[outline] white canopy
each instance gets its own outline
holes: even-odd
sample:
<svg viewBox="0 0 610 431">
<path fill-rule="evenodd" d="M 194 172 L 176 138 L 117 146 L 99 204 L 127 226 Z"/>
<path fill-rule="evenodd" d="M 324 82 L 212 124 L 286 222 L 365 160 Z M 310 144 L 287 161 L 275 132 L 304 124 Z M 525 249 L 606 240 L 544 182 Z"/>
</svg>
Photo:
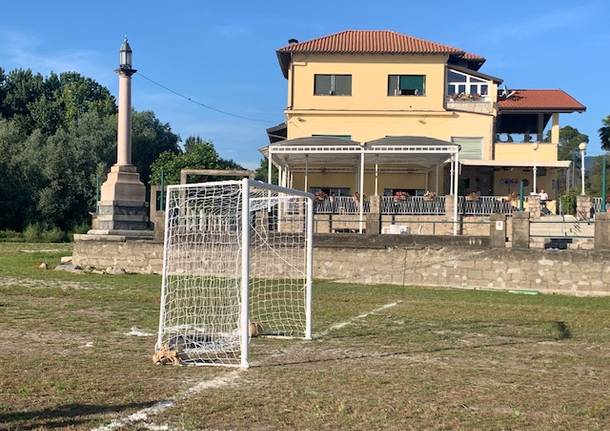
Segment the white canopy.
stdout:
<svg viewBox="0 0 610 431">
<path fill-rule="evenodd" d="M 425 172 L 436 167 L 437 183 L 438 189 L 438 167 L 451 161 L 451 195 L 457 196 L 459 169 L 458 170 L 460 148 L 458 144 L 428 137 L 410 136 L 395 136 L 382 138 L 363 143 L 339 137 L 323 136 L 313 136 L 285 140 L 272 143 L 260 150 L 268 159 L 268 178 L 272 178 L 271 173 L 272 165 L 279 169 L 279 185 L 288 186 L 290 183 L 289 178 L 296 167 L 304 168 L 305 176 L 305 190 L 308 183 L 307 177 L 309 168 L 314 166 L 341 165 L 355 165 L 358 169 L 360 205 L 360 232 L 363 230 L 364 167 L 366 159 L 372 159 L 376 166 L 375 173 L 376 189 L 377 193 L 377 168 L 378 164 L 389 165 L 410 165 Z M 457 205 L 458 199 L 454 199 L 454 233 L 457 234 Z"/>
</svg>

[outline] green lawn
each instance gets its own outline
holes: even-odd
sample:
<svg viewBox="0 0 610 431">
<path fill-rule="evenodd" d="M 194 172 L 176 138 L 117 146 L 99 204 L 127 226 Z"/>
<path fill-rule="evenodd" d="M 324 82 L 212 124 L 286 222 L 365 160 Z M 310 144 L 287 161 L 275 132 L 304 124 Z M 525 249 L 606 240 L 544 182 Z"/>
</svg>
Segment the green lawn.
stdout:
<svg viewBox="0 0 610 431">
<path fill-rule="evenodd" d="M 132 327 L 154 334 L 157 325 L 160 283 L 159 276 L 74 274 L 37 268 L 41 262 L 56 263 L 61 256 L 71 254 L 70 245 L 44 244 L 0 244 L 0 429 L 88 428 L 105 424 L 165 400 L 174 400 L 172 406 L 142 421 L 134 421 L 116 429 L 141 429 L 164 425 L 177 429 L 610 429 L 610 298 L 579 298 L 547 295 L 531 296 L 495 292 L 388 286 L 349 285 L 318 282 L 314 288 L 314 332 L 321 333 L 339 322 L 351 322 L 310 342 L 263 339 L 253 339 L 252 368 L 241 372 L 225 368 L 154 366 L 151 361 L 155 338 L 126 335 Z M 229 383 L 216 387 L 201 387 L 188 396 L 186 391 L 199 383 L 221 379 Z M 392 302 L 399 304 L 358 319 L 354 317 Z"/>
</svg>

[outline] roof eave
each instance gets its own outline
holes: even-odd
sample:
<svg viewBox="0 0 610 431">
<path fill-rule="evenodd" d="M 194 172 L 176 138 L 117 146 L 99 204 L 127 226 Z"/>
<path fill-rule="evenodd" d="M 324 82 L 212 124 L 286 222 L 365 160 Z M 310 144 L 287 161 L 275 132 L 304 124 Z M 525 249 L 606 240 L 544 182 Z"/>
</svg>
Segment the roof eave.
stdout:
<svg viewBox="0 0 610 431">
<path fill-rule="evenodd" d="M 576 112 L 581 113 L 586 111 L 586 107 L 579 108 L 559 107 L 539 107 L 517 108 L 510 107 L 508 108 L 504 108 L 498 105 L 498 110 L 502 113 L 572 113 Z"/>
<path fill-rule="evenodd" d="M 288 71 L 290 66 L 292 54 L 289 52 L 283 51 L 281 50 L 277 50 L 276 53 L 280 67 L 285 78 L 288 79 Z"/>
</svg>

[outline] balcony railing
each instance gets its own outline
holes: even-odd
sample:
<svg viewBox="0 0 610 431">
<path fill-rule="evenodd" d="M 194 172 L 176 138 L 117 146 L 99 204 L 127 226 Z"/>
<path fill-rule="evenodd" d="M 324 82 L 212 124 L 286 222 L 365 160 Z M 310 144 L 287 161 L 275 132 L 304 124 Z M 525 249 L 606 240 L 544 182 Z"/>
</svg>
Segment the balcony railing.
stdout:
<svg viewBox="0 0 610 431">
<path fill-rule="evenodd" d="M 477 198 L 471 199 L 468 197 L 460 196 L 458 202 L 458 213 L 465 215 L 490 215 L 495 213 L 498 214 L 511 214 L 515 209 L 511 201 L 509 201 L 501 197 L 491 196 L 480 196 Z"/>
<path fill-rule="evenodd" d="M 400 198 L 393 196 L 381 196 L 380 209 L 382 215 L 445 215 L 445 196 L 431 198 L 419 196 Z M 516 210 L 515 202 L 510 201 L 503 197 L 497 196 L 481 196 L 474 198 L 460 196 L 458 200 L 458 213 L 467 216 L 487 216 L 495 213 L 510 215 Z M 314 210 L 316 214 L 359 215 L 359 201 L 353 197 L 342 196 L 315 201 Z M 370 203 L 365 199 L 364 204 L 364 213 L 370 213 Z"/>
<path fill-rule="evenodd" d="M 457 100 L 450 96 L 446 97 L 446 108 L 451 110 L 452 109 L 457 110 L 477 113 L 490 114 L 493 109 L 493 105 L 491 101 L 486 100 L 482 99 L 478 100 Z"/>
<path fill-rule="evenodd" d="M 444 196 L 433 198 L 426 198 L 422 196 L 408 197 L 402 199 L 398 199 L 393 196 L 383 196 L 381 199 L 381 213 L 384 214 L 409 215 L 441 215 L 445 214 L 445 198 Z"/>
<path fill-rule="evenodd" d="M 595 213 L 603 212 L 602 211 L 602 197 L 592 197 L 592 205 Z M 610 211 L 610 204 L 606 204 L 606 208 L 605 209 L 606 211 Z"/>
<path fill-rule="evenodd" d="M 341 196 L 337 197 L 330 197 L 323 200 L 315 200 L 314 211 L 318 214 L 359 214 L 360 211 L 359 202 L 355 197 L 345 196 Z M 369 213 L 369 204 L 366 200 L 364 203 L 364 213 Z"/>
</svg>

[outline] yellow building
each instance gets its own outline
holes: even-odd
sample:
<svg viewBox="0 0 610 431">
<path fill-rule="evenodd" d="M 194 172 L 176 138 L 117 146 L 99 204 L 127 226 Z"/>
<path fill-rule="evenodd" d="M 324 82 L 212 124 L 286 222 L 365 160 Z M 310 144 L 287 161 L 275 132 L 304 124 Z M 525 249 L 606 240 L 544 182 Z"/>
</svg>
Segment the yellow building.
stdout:
<svg viewBox="0 0 610 431">
<path fill-rule="evenodd" d="M 518 191 L 521 180 L 527 194 L 544 189 L 552 201 L 559 192 L 558 172 L 569 167 L 570 162 L 558 160 L 559 113 L 584 112 L 585 107 L 562 90 L 512 90 L 501 86 L 502 79 L 479 72 L 485 58 L 457 48 L 389 31 L 345 31 L 304 42 L 293 40 L 277 51 L 280 68 L 287 81 L 287 104 L 284 123 L 268 129 L 270 144 L 261 150 L 279 171 L 281 184 L 331 197 L 350 197 L 362 201 L 364 196 L 413 197 L 428 195 L 476 195 L 497 201 Z M 550 128 L 550 143 L 543 138 Z"/>
</svg>

